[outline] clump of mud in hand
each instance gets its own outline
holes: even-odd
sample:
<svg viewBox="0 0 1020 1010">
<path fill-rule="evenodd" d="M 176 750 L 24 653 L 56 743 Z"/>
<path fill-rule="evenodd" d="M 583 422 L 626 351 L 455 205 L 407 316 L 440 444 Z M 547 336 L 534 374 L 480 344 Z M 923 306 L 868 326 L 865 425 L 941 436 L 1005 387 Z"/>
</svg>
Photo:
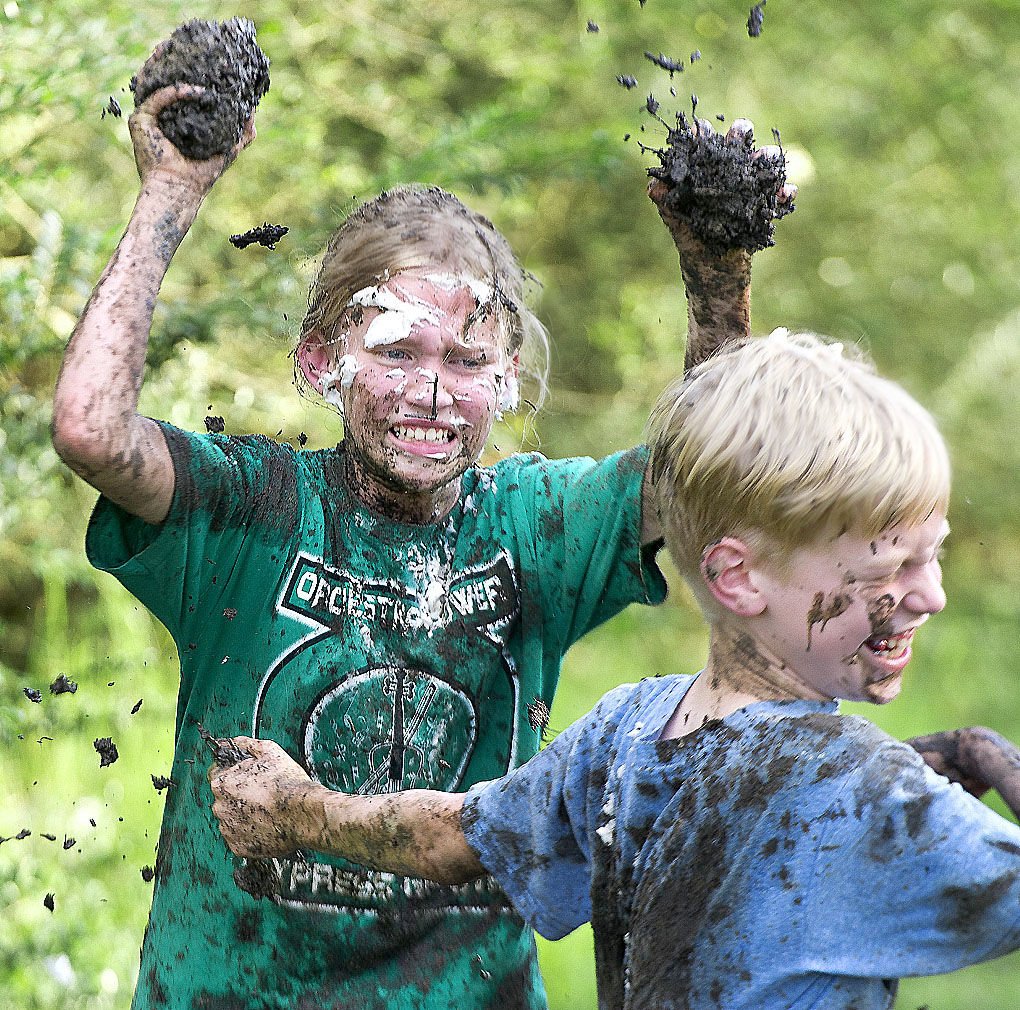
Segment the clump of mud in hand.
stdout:
<svg viewBox="0 0 1020 1010">
<path fill-rule="evenodd" d="M 662 166 L 648 169 L 648 174 L 669 188 L 662 205 L 669 213 L 685 222 L 696 237 L 713 253 L 720 254 L 739 247 L 753 253 L 774 245 L 774 221 L 793 210 L 792 204 L 779 203 L 778 195 L 786 180 L 785 159 L 781 152 L 774 156 L 762 154 L 755 158 L 753 135 L 749 132 L 738 138 L 729 138 L 716 132 L 708 123 L 696 119 L 691 124 L 683 113 L 677 113 L 677 128 L 668 130 L 666 147 L 653 151 Z"/>
<path fill-rule="evenodd" d="M 159 128 L 181 153 L 194 160 L 204 160 L 227 152 L 236 144 L 261 98 L 269 89 L 269 61 L 256 42 L 254 24 L 247 19 L 235 17 L 224 23 L 197 19 L 189 21 L 175 30 L 169 39 L 159 45 L 140 72 L 130 82 L 136 107 L 157 89 L 176 84 L 198 85 L 207 90 L 197 98 L 176 102 L 158 115 Z"/>
</svg>

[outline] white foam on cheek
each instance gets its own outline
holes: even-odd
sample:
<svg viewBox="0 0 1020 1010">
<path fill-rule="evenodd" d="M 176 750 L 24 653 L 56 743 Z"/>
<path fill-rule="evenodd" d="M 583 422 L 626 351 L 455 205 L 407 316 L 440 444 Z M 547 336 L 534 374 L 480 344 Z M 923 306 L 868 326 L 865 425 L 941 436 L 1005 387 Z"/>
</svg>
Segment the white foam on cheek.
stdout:
<svg viewBox="0 0 1020 1010">
<path fill-rule="evenodd" d="M 336 368 L 321 375 L 322 397 L 329 403 L 333 405 L 343 412 L 342 395 L 342 390 L 350 388 L 360 367 L 355 357 L 349 354 L 341 357 L 337 363 Z"/>
<path fill-rule="evenodd" d="M 343 356 L 340 360 L 340 384 L 342 388 L 348 389 L 352 386 L 354 378 L 360 367 L 356 359 L 353 355 L 348 354 Z"/>
<path fill-rule="evenodd" d="M 520 401 L 520 392 L 519 383 L 516 375 L 508 373 L 503 376 L 499 388 L 499 393 L 497 407 L 497 411 L 514 411 L 518 408 Z"/>
<path fill-rule="evenodd" d="M 376 285 L 358 290 L 352 297 L 349 304 L 381 310 L 379 315 L 371 321 L 362 340 L 366 349 L 396 342 L 407 338 L 413 326 L 423 321 L 438 324 L 441 314 L 436 308 L 412 296 L 410 301 L 400 297 L 394 292 Z"/>
<path fill-rule="evenodd" d="M 385 373 L 385 378 L 392 380 L 396 379 L 400 380 L 393 390 L 394 394 L 402 394 L 406 387 L 407 381 L 406 372 L 400 368 L 395 368 Z"/>
</svg>

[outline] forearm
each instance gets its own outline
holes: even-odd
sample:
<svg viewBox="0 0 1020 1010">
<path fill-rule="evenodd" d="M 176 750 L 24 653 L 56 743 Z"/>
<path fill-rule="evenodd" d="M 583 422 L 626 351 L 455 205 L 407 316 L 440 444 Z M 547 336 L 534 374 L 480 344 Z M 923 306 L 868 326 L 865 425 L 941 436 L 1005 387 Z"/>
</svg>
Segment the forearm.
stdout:
<svg viewBox="0 0 1020 1010">
<path fill-rule="evenodd" d="M 338 793 L 316 784 L 311 784 L 290 800 L 283 815 L 292 825 L 292 835 L 298 846 L 336 855 L 375 869 L 452 884 L 466 882 L 484 874 L 484 869 L 465 839 L 460 818 L 464 795 L 428 790 L 416 790 L 371 796 L 355 796 Z"/>
<path fill-rule="evenodd" d="M 713 255 L 698 247 L 692 239 L 686 246 L 678 242 L 682 278 L 686 291 L 688 307 L 688 329 L 684 365 L 685 372 L 708 358 L 726 343 L 750 335 L 750 303 L 751 255 L 740 248 L 721 255 Z"/>
<path fill-rule="evenodd" d="M 130 507 L 140 484 L 151 492 L 153 479 L 168 474 L 165 446 L 153 423 L 137 415 L 148 340 L 157 296 L 171 259 L 198 212 L 202 197 L 184 186 L 149 181 L 141 191 L 124 234 L 75 327 L 64 357 L 54 396 L 53 435 L 55 447 L 68 465 L 104 493 Z M 146 518 L 161 519 L 162 515 L 142 515 Z"/>
</svg>

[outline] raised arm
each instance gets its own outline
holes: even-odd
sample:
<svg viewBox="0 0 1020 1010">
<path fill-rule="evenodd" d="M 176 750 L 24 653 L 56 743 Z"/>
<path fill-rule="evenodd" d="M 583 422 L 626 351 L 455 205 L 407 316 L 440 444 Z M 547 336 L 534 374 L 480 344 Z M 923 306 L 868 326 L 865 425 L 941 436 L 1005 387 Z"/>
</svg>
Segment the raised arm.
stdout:
<svg viewBox="0 0 1020 1010">
<path fill-rule="evenodd" d="M 666 148 L 658 153 L 663 166 L 651 170 L 648 191 L 677 247 L 688 306 L 688 329 L 684 365 L 685 371 L 711 355 L 726 342 L 750 335 L 750 289 L 752 253 L 772 244 L 773 221 L 792 211 L 797 187 L 786 183 L 784 155 L 777 145 L 754 149 L 753 126 L 747 119 L 737 119 L 723 137 L 706 120 L 695 120 L 693 125 L 682 119 L 676 130 L 670 131 Z"/>
<path fill-rule="evenodd" d="M 156 299 L 172 257 L 191 226 L 207 193 L 240 151 L 254 136 L 254 125 L 250 122 L 237 146 L 226 155 L 198 162 L 183 157 L 159 130 L 155 117 L 168 105 L 196 97 L 202 90 L 185 84 L 155 91 L 130 117 L 129 123 L 141 188 L 125 232 L 82 313 L 65 352 L 55 392 L 52 434 L 54 445 L 62 460 L 85 480 L 128 511 L 153 524 L 165 519 L 174 492 L 174 471 L 167 447 L 157 424 L 137 413 L 147 345 Z"/>
<path fill-rule="evenodd" d="M 681 118 L 659 155 L 662 167 L 650 169 L 648 192 L 677 247 L 688 308 L 688 325 L 684 362 L 685 372 L 713 354 L 724 344 L 750 335 L 750 299 L 752 254 L 772 243 L 773 221 L 791 212 L 798 189 L 786 181 L 784 155 L 777 145 L 754 149 L 752 123 L 738 118 L 722 136 L 706 120 L 696 120 L 691 124 Z M 642 496 L 642 545 L 660 543 L 660 527 L 646 479 Z"/>
<path fill-rule="evenodd" d="M 281 747 L 270 741 L 239 737 L 233 743 L 253 756 L 229 767 L 213 766 L 208 774 L 215 799 L 213 809 L 227 844 L 237 856 L 270 857 L 305 848 L 342 857 L 374 869 L 451 884 L 473 880 L 486 872 L 467 843 L 460 822 L 464 795 L 428 790 L 415 790 L 370 796 L 340 794 L 312 781 Z"/>
</svg>

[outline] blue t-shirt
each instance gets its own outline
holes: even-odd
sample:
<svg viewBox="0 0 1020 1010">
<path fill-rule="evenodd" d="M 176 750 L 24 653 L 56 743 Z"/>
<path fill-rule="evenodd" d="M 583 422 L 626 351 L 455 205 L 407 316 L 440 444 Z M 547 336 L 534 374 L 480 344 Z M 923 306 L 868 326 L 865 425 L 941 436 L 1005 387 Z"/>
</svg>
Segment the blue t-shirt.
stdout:
<svg viewBox="0 0 1020 1010">
<path fill-rule="evenodd" d="M 633 601 L 657 602 L 665 592 L 660 573 L 642 560 L 640 496 L 646 450 L 637 449 L 599 461 L 522 455 L 464 473 L 459 501 L 443 522 L 418 527 L 391 522 L 367 510 L 346 491 L 338 449 L 300 453 L 262 437 L 198 435 L 163 426 L 177 474 L 173 505 L 163 525 L 148 525 L 101 498 L 88 532 L 89 559 L 112 573 L 166 625 L 176 641 L 182 664 L 174 762 L 159 843 L 153 898 L 133 1010 L 347 1008 L 414 1010 L 460 1006 L 532 1009 L 545 1005 L 531 934 L 489 877 L 458 888 L 377 872 L 322 853 L 308 852 L 273 860 L 262 881 L 271 900 L 256 900 L 234 885 L 235 864 L 216 827 L 206 773 L 211 757 L 199 727 L 220 738 L 242 733 L 279 742 L 318 781 L 336 790 L 366 794 L 419 787 L 455 791 L 505 773 L 537 752 L 565 650 L 580 636 Z"/>
<path fill-rule="evenodd" d="M 665 677 L 615 689 L 525 766 L 504 778 L 471 788 L 462 817 L 468 841 L 528 922 L 552 940 L 591 920 L 594 931 L 600 1008 L 716 1010 L 879 1010 L 892 1006 L 898 976 L 945 973 L 1020 947 L 1020 829 L 927 767 L 916 752 L 860 717 L 837 715 L 835 702 L 758 702 L 678 739 L 657 739 L 694 677 Z"/>
</svg>

